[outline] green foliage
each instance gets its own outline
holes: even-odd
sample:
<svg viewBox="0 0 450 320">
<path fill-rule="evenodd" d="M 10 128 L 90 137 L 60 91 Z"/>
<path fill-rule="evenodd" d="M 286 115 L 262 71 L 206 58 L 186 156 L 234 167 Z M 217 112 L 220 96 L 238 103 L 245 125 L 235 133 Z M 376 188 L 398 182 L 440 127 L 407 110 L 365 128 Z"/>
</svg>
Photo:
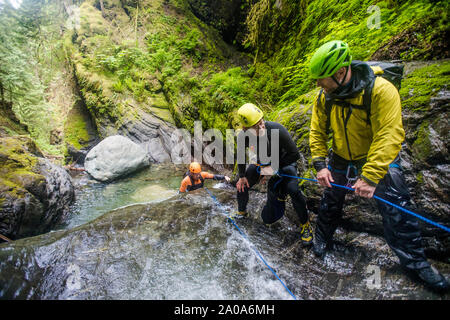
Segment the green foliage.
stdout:
<svg viewBox="0 0 450 320">
<path fill-rule="evenodd" d="M 248 76 L 244 73 L 240 67 L 235 67 L 227 70 L 226 72 L 214 74 L 206 84 L 209 89 L 208 91 L 212 100 L 212 104 L 218 113 L 226 113 L 232 111 L 248 101 L 255 101 L 256 93 L 249 80 Z"/>
<path fill-rule="evenodd" d="M 14 112 L 20 120 L 28 126 L 31 135 L 43 150 L 49 153 L 57 154 L 61 152 L 49 143 L 50 133 L 56 124 L 53 116 L 54 106 L 46 99 L 46 91 L 50 83 L 57 73 L 64 58 L 61 44 L 56 27 L 58 19 L 53 13 L 58 4 L 47 4 L 43 1 L 24 0 L 20 9 L 15 10 L 7 3 L 0 3 L 0 83 L 4 88 L 6 92 L 5 98 L 12 102 Z"/>
<path fill-rule="evenodd" d="M 427 110 L 429 107 L 430 99 L 441 90 L 447 88 L 450 81 L 450 61 L 445 61 L 441 63 L 437 63 L 418 68 L 407 75 L 405 77 L 402 82 L 402 87 L 400 91 L 403 107 L 414 111 Z"/>
<path fill-rule="evenodd" d="M 65 122 L 64 129 L 64 137 L 65 141 L 73 146 L 77 149 L 81 149 L 81 148 L 86 146 L 87 141 L 89 141 L 89 135 L 86 126 L 85 120 L 82 115 L 82 114 L 73 110 L 72 111 L 67 118 Z"/>
<path fill-rule="evenodd" d="M 255 3 L 248 17 L 249 34 L 247 38 L 247 44 L 251 44 L 255 49 L 256 60 L 255 73 L 258 77 L 257 84 L 272 94 L 273 99 L 279 108 L 283 108 L 300 95 L 311 90 L 315 85 L 309 77 L 308 63 L 313 53 L 322 43 L 339 38 L 349 43 L 354 59 L 367 60 L 378 50 L 403 31 L 413 30 L 419 42 L 418 47 L 410 46 L 400 56 L 404 59 L 414 59 L 421 56 L 426 56 L 426 50 L 430 51 L 435 38 L 441 39 L 443 32 L 448 31 L 448 15 L 450 4 L 444 1 L 398 1 L 348 0 L 344 1 L 332 0 L 299 1 L 289 0 L 282 2 L 282 8 L 277 8 L 275 0 L 266 0 Z M 376 27 L 374 16 L 376 12 L 368 10 L 371 5 L 377 5 L 380 9 L 380 26 Z M 265 84 L 272 83 L 272 88 L 267 90 Z M 272 72 L 265 72 L 269 64 Z"/>
<path fill-rule="evenodd" d="M 198 48 L 200 44 L 199 38 L 200 40 L 201 32 L 196 28 L 192 29 L 187 33 L 185 37 L 178 41 L 177 40 L 177 44 L 181 52 L 187 55 L 192 57 L 197 61 L 199 61 L 202 57 L 201 51 Z"/>
</svg>

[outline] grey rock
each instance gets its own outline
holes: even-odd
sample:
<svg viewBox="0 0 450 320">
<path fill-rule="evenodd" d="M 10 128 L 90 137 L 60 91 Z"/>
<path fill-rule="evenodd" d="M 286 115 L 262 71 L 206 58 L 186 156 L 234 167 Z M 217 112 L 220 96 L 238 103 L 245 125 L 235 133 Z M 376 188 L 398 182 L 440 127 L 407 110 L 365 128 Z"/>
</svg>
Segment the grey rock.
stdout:
<svg viewBox="0 0 450 320">
<path fill-rule="evenodd" d="M 119 128 L 118 133 L 123 136 L 127 137 L 147 151 L 150 161 L 155 163 L 170 162 L 179 163 L 180 159 L 176 155 L 172 155 L 172 151 L 177 144 L 181 143 L 177 136 L 176 132 L 177 128 L 172 124 L 162 120 L 148 113 L 140 112 L 138 119 L 140 120 L 127 121 Z"/>
<path fill-rule="evenodd" d="M 100 181 L 107 182 L 129 174 L 147 166 L 150 164 L 147 152 L 141 147 L 126 137 L 115 135 L 105 139 L 89 151 L 85 160 L 85 170 L 94 178 Z"/>
</svg>

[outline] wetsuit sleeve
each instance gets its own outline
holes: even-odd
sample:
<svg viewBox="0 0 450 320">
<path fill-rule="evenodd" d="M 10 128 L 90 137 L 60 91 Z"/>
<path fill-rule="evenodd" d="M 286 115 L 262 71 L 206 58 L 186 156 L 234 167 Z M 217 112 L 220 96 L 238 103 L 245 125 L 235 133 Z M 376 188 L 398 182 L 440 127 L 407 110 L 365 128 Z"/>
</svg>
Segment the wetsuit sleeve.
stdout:
<svg viewBox="0 0 450 320">
<path fill-rule="evenodd" d="M 213 178 L 215 180 L 224 180 L 225 178 L 225 176 L 223 175 L 215 174 Z"/>
<path fill-rule="evenodd" d="M 324 95 L 318 96 L 314 103 L 312 111 L 311 123 L 309 139 L 309 143 L 311 152 L 312 161 L 316 171 L 320 171 L 321 169 L 326 168 L 327 147 L 327 143 L 328 137 L 326 131 L 327 116 L 325 110 L 325 102 Z"/>
<path fill-rule="evenodd" d="M 388 170 L 389 165 L 394 161 L 401 149 L 401 145 L 405 138 L 405 134 L 402 123 L 401 106 L 400 96 L 396 88 L 390 83 L 384 79 L 376 78 L 379 85 L 375 85 L 373 91 L 371 110 L 371 121 L 373 138 L 368 152 L 367 161 L 363 167 L 361 177 L 368 183 L 374 186 L 384 177 Z"/>
<path fill-rule="evenodd" d="M 300 155 L 296 145 L 290 134 L 286 128 L 280 125 L 279 132 L 280 145 L 282 148 L 283 155 L 280 159 L 280 168 L 293 163 L 300 159 Z"/>
<path fill-rule="evenodd" d="M 211 174 L 207 172 L 201 172 L 201 176 L 205 179 L 212 179 L 214 178 L 214 174 Z"/>
<path fill-rule="evenodd" d="M 189 183 L 189 177 L 186 177 L 182 180 L 181 185 L 179 191 L 182 192 L 186 192 L 187 187 Z"/>
</svg>

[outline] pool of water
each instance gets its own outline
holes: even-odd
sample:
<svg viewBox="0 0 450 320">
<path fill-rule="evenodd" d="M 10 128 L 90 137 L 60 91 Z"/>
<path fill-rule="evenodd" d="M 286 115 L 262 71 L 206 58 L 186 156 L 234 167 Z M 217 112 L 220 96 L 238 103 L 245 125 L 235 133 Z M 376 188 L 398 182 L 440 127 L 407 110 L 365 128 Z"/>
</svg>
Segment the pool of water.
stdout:
<svg viewBox="0 0 450 320">
<path fill-rule="evenodd" d="M 74 173 L 72 177 L 76 190 L 75 201 L 70 207 L 70 213 L 64 223 L 56 226 L 54 230 L 59 230 L 63 229 L 68 230 L 93 220 L 110 211 L 127 205 L 154 203 L 166 200 L 176 195 L 179 189 L 181 181 L 186 171 L 186 166 L 169 164 L 153 164 L 152 166 L 124 178 L 108 183 L 99 182 L 90 177 L 86 172 L 78 173 Z M 217 181 L 205 180 L 205 186 L 213 188 L 222 186 L 225 184 Z"/>
</svg>

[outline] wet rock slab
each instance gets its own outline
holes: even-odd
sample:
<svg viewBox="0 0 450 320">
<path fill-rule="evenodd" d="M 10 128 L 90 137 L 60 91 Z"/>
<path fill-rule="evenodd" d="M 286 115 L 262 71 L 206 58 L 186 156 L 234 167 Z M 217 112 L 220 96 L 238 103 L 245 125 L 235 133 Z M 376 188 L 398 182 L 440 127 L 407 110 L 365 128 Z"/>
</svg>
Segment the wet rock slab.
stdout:
<svg viewBox="0 0 450 320">
<path fill-rule="evenodd" d="M 58 231 L 0 246 L 0 297 L 10 299 L 293 299 L 255 254 L 254 249 L 258 250 L 298 299 L 437 299 L 448 298 L 434 295 L 405 277 L 399 269 L 396 258 L 389 249 L 383 239 L 363 233 L 348 232 L 338 228 L 336 249 L 322 260 L 315 258 L 310 250 L 300 246 L 298 227 L 290 218 L 292 212 L 270 228 L 262 224 L 259 216 L 266 194 L 252 191 L 249 206 L 251 217 L 236 222 L 249 239 L 244 239 L 224 213 L 234 211 L 235 189 L 218 190 L 214 188 L 210 190 L 223 205 L 219 207 L 204 190 L 177 196 L 157 204 L 133 205 L 112 211 L 91 222 L 67 231 Z M 446 264 L 436 265 L 447 277 L 450 273 L 450 266 Z"/>
</svg>

